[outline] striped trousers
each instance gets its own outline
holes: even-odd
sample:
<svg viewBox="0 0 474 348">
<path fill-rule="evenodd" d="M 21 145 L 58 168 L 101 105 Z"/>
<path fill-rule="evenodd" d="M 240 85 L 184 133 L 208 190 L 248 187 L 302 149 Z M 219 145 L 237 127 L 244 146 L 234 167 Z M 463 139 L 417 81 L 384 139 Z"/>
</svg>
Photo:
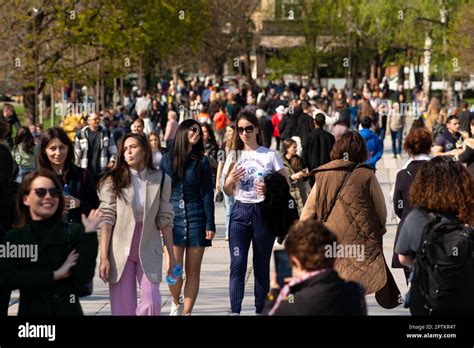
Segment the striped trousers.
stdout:
<svg viewBox="0 0 474 348">
<path fill-rule="evenodd" d="M 269 290 L 270 276 L 270 262 L 272 250 L 275 238 L 265 225 L 260 212 L 261 207 L 256 204 L 247 204 L 236 201 L 230 217 L 229 236 L 230 259 L 231 257 L 229 288 L 232 313 L 240 313 L 245 289 L 245 278 L 247 267 L 248 252 L 252 241 L 253 253 L 254 285 L 254 289 L 256 313 L 260 314 L 262 312 L 267 294 Z"/>
</svg>

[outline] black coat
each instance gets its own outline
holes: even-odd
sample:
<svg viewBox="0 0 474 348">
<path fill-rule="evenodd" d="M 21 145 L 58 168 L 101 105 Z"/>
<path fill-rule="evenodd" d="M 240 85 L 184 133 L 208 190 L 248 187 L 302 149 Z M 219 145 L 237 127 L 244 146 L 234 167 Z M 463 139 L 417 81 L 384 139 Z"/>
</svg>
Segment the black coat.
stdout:
<svg viewBox="0 0 474 348">
<path fill-rule="evenodd" d="M 39 222 L 33 222 L 23 227 L 12 230 L 7 233 L 5 242 L 9 242 L 10 248 L 14 245 L 38 245 L 37 260 L 29 258 L 8 258 L 0 259 L 0 277 L 3 277 L 4 285 L 12 290 L 20 289 L 20 302 L 18 315 L 27 316 L 35 316 L 42 315 L 46 316 L 83 315 L 77 293 L 82 287 L 93 279 L 95 270 L 98 247 L 97 233 L 84 233 L 84 227 L 79 224 L 71 224 L 70 232 L 63 221 L 46 220 Z M 53 272 L 59 268 L 64 262 L 72 249 L 76 250 L 79 255 L 76 266 L 72 268 L 71 276 L 60 280 L 54 280 Z"/>
<path fill-rule="evenodd" d="M 409 203 L 409 191 L 416 175 L 425 161 L 420 160 L 418 161 L 412 161 L 406 168 L 399 171 L 396 178 L 393 199 L 394 209 L 396 214 L 400 219 L 397 229 L 394 245 L 394 250 L 399 237 L 400 231 L 406 217 L 412 209 Z M 405 268 L 399 261 L 397 254 L 393 253 L 392 262 L 392 268 Z"/>
<path fill-rule="evenodd" d="M 287 233 L 291 225 L 299 216 L 297 203 L 290 193 L 290 189 L 286 178 L 278 172 L 274 172 L 265 178 L 266 191 L 265 200 L 261 203 L 262 207 L 262 211 L 261 214 L 267 228 L 276 236 L 283 238 Z"/>
<path fill-rule="evenodd" d="M 96 209 L 100 206 L 100 201 L 94 184 L 89 174 L 88 170 L 79 167 L 74 164 L 70 169 L 66 171 L 64 177 L 59 177 L 63 185 L 67 183 L 70 187 L 71 195 L 81 201 L 80 206 L 81 207 L 69 210 L 69 221 L 75 223 L 81 223 L 81 214 L 88 215 L 92 209 Z"/>
<path fill-rule="evenodd" d="M 314 123 L 314 119 L 308 114 L 304 113 L 303 112 L 298 119 L 297 134 L 300 138 L 301 139 L 301 143 L 304 144 L 306 140 L 309 136 L 311 133 L 314 128 L 315 130 Z"/>
<path fill-rule="evenodd" d="M 325 272 L 314 276 L 294 286 L 290 290 L 290 295 L 287 300 L 283 300 L 280 304 L 274 315 L 285 315 L 289 316 L 298 315 L 316 316 L 333 315 L 356 315 L 360 316 L 368 314 L 365 301 L 364 293 L 360 285 L 354 282 L 347 282 L 343 280 L 338 276 L 337 272 L 332 272 Z M 280 290 L 272 289 L 266 301 L 264 309 L 262 314 L 268 314 L 275 304 L 277 298 Z"/>
<path fill-rule="evenodd" d="M 311 170 L 329 162 L 330 162 L 330 153 L 335 142 L 334 136 L 320 128 L 314 128 L 303 144 L 302 143 L 303 148 L 302 159 L 305 167 L 309 168 Z"/>
<path fill-rule="evenodd" d="M 262 134 L 263 147 L 264 146 L 270 148 L 271 144 L 273 131 L 274 131 L 272 123 L 270 119 L 265 115 L 259 118 L 258 121 Z"/>
</svg>

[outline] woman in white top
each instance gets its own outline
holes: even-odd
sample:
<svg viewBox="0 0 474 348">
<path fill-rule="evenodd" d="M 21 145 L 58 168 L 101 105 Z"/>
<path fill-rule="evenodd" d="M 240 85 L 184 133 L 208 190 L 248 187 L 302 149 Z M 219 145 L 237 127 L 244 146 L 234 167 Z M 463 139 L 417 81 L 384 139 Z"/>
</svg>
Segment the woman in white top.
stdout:
<svg viewBox="0 0 474 348">
<path fill-rule="evenodd" d="M 160 141 L 158 134 L 154 131 L 153 131 L 148 134 L 147 139 L 152 151 L 152 154 L 153 164 L 156 169 L 159 169 L 161 161 L 163 154 Z"/>
<path fill-rule="evenodd" d="M 258 121 L 253 113 L 244 111 L 237 118 L 236 122 L 237 130 L 235 134 L 234 149 L 227 158 L 222 174 L 226 177 L 224 188 L 225 194 L 234 196 L 235 202 L 230 218 L 229 235 L 229 245 L 231 258 L 230 281 L 229 285 L 232 314 L 240 314 L 244 292 L 248 253 L 251 241 L 253 246 L 253 262 L 255 282 L 255 302 L 257 315 L 262 312 L 269 286 L 270 259 L 275 238 L 265 225 L 261 215 L 261 207 L 260 203 L 264 201 L 266 190 L 265 184 L 259 179 L 271 172 L 276 171 L 287 177 L 282 161 L 275 151 L 262 146 L 262 139 Z"/>
<path fill-rule="evenodd" d="M 100 205 L 104 218 L 100 235 L 100 260 L 99 273 L 102 280 L 109 283 L 111 308 L 112 315 L 159 315 L 161 310 L 161 298 L 159 287 L 162 276 L 163 243 L 166 247 L 170 258 L 168 275 L 176 263 L 173 250 L 172 232 L 174 213 L 170 200 L 171 192 L 171 178 L 153 166 L 151 150 L 144 136 L 130 133 L 124 136 L 119 149 L 116 167 L 100 181 Z M 137 306 L 137 280 L 141 290 L 141 301 Z"/>
</svg>

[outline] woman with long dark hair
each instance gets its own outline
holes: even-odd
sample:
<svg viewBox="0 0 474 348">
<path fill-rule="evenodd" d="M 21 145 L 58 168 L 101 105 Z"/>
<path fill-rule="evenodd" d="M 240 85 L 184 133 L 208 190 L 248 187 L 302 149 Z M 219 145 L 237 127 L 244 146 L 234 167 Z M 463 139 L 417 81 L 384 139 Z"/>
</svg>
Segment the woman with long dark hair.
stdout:
<svg viewBox="0 0 474 348">
<path fill-rule="evenodd" d="M 33 136 L 29 128 L 24 126 L 19 129 L 15 139 L 14 146 L 12 150 L 12 155 L 18 166 L 19 170 L 17 178 L 17 182 L 21 183 L 24 177 L 29 173 L 35 170 L 36 166 L 36 150 L 35 141 Z"/>
<path fill-rule="evenodd" d="M 163 155 L 163 151 L 161 147 L 160 139 L 158 133 L 154 131 L 152 131 L 147 135 L 147 139 L 152 151 L 153 161 L 155 168 L 159 169 L 161 161 Z"/>
<path fill-rule="evenodd" d="M 100 210 L 92 210 L 87 218 L 83 213 L 80 224 L 67 224 L 62 220 L 64 200 L 62 193 L 61 184 L 57 176 L 51 170 L 41 169 L 27 175 L 19 188 L 17 198 L 17 207 L 19 219 L 19 226 L 7 233 L 6 240 L 10 249 L 28 246 L 28 253 L 22 257 L 5 258 L 1 271 L 6 281 L 7 289 L 20 289 L 20 301 L 18 315 L 25 316 L 39 315 L 45 316 L 83 315 L 78 295 L 83 286 L 93 280 L 98 247 L 96 230 L 102 219 Z"/>
<path fill-rule="evenodd" d="M 39 154 L 38 158 L 39 168 L 43 168 L 51 170 L 57 175 L 63 188 L 66 184 L 70 193 L 66 192 L 64 210 L 68 222 L 80 223 L 81 219 L 81 214 L 87 214 L 93 209 L 97 209 L 99 205 L 99 200 L 96 189 L 87 169 L 80 168 L 74 164 L 75 153 L 74 146 L 72 142 L 63 129 L 56 127 L 51 127 L 43 134 L 39 148 Z"/>
<path fill-rule="evenodd" d="M 183 264 L 184 258 L 186 280 L 184 287 L 184 303 L 180 299 L 183 284 L 183 280 L 179 278 L 175 285 L 169 285 L 173 298 L 170 315 L 187 315 L 191 314 L 199 289 L 201 263 L 205 248 L 211 246 L 211 242 L 215 235 L 215 231 L 212 171 L 209 161 L 205 154 L 201 126 L 196 120 L 188 119 L 179 124 L 171 150 L 163 156 L 161 165 L 164 172 L 171 176 L 173 181 L 171 199 L 175 214 L 173 232 L 173 238 L 174 250 L 178 263 Z"/>
<path fill-rule="evenodd" d="M 248 253 L 251 241 L 253 246 L 253 261 L 255 281 L 255 299 L 256 313 L 260 314 L 263 309 L 266 295 L 269 291 L 270 281 L 269 277 L 271 252 L 275 241 L 275 237 L 265 224 L 261 215 L 261 203 L 265 198 L 266 188 L 263 180 L 264 176 L 272 172 L 278 172 L 287 178 L 285 169 L 280 158 L 275 151 L 262 146 L 262 136 L 258 120 L 253 113 L 243 111 L 237 118 L 236 123 L 237 129 L 234 140 L 234 148 L 227 158 L 223 171 L 226 178 L 224 188 L 225 194 L 234 196 L 235 202 L 230 218 L 229 235 L 229 246 L 231 259 L 229 287 L 232 313 L 236 315 L 240 314 L 244 293 Z"/>
<path fill-rule="evenodd" d="M 218 153 L 219 147 L 218 147 L 214 132 L 209 124 L 203 123 L 205 124 L 201 124 L 202 129 L 203 133 L 202 134 L 202 138 L 204 143 L 205 155 L 208 159 L 210 163 L 213 175 L 213 186 L 215 186 L 216 178 L 216 174 L 218 166 Z"/>
<path fill-rule="evenodd" d="M 112 315 L 159 315 L 161 311 L 161 296 L 159 288 L 162 277 L 163 245 L 166 246 L 170 260 L 168 274 L 175 265 L 175 260 L 172 245 L 173 207 L 169 204 L 171 189 L 171 179 L 162 171 L 154 168 L 151 149 L 143 135 L 128 133 L 121 140 L 116 165 L 100 182 L 100 207 L 104 215 L 104 222 L 101 227 L 100 242 L 100 260 L 99 273 L 102 280 L 109 283 L 110 297 Z M 137 306 L 137 279 L 141 290 L 141 301 Z"/>
</svg>

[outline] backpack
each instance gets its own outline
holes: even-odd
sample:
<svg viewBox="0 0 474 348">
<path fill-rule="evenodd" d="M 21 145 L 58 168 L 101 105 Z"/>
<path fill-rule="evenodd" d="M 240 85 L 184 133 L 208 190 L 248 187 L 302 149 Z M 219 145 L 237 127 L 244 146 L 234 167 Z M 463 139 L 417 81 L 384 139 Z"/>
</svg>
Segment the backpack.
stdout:
<svg viewBox="0 0 474 348">
<path fill-rule="evenodd" d="M 442 216 L 438 214 L 425 212 L 429 220 L 428 224 L 424 227 L 422 237 L 422 245 L 415 258 L 413 278 L 412 282 L 425 302 L 425 307 L 430 314 L 434 311 L 438 313 L 447 313 L 474 312 L 474 228 L 456 219 L 442 220 Z"/>
</svg>

